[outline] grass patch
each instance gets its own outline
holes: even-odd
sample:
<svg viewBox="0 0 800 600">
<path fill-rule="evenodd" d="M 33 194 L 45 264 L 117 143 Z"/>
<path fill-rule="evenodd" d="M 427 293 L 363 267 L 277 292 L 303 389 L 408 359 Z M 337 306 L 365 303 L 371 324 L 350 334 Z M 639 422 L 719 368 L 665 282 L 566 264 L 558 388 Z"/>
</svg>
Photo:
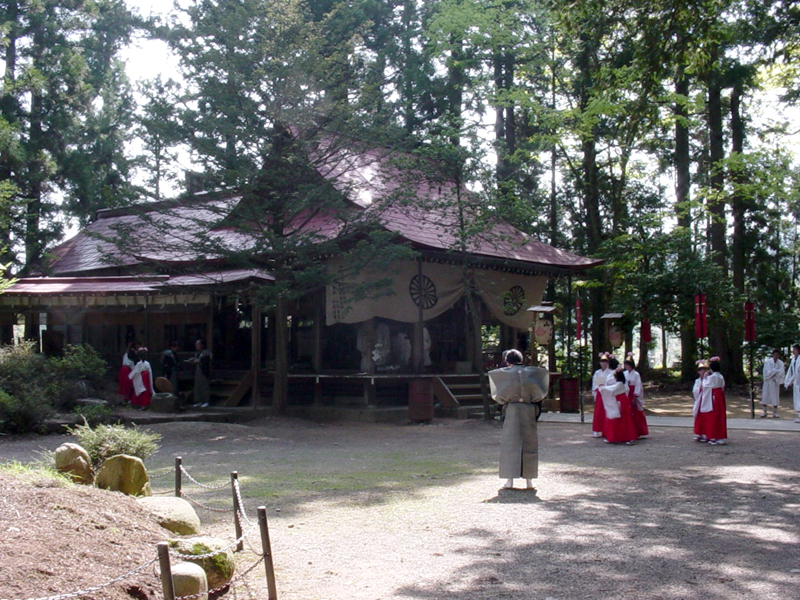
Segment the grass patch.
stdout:
<svg viewBox="0 0 800 600">
<path fill-rule="evenodd" d="M 21 481 L 36 485 L 40 485 L 44 482 L 51 484 L 60 484 L 66 487 L 75 485 L 69 477 L 57 471 L 53 466 L 38 462 L 30 463 L 21 463 L 17 461 L 0 463 L 0 473 L 10 475 Z"/>
</svg>

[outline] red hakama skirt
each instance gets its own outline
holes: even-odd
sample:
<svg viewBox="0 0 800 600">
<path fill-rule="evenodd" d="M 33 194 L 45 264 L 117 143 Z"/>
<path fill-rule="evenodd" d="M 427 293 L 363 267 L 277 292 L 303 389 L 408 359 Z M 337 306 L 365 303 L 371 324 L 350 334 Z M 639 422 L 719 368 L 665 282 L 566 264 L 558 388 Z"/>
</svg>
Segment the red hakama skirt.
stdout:
<svg viewBox="0 0 800 600">
<path fill-rule="evenodd" d="M 727 440 L 727 425 L 725 392 L 723 388 L 712 388 L 712 395 L 713 410 L 709 413 L 709 427 L 707 435 L 709 439 L 720 440 Z"/>
<path fill-rule="evenodd" d="M 635 429 L 638 437 L 650 435 L 644 410 L 640 410 L 635 402 L 634 390 L 635 386 L 629 384 L 629 400 L 631 407 L 631 411 Z"/>
<path fill-rule="evenodd" d="M 601 433 L 604 431 L 606 419 L 606 413 L 601 394 L 598 388 L 595 394 L 595 405 L 593 417 L 592 429 L 593 433 L 597 432 Z"/>
<path fill-rule="evenodd" d="M 622 443 L 631 441 L 635 441 L 638 437 L 631 412 L 631 405 L 627 394 L 623 393 L 616 396 L 616 400 L 620 403 L 620 417 L 615 419 L 606 418 L 603 433 L 607 441 L 611 443 Z"/>
<path fill-rule="evenodd" d="M 131 372 L 131 368 L 127 365 L 123 365 L 118 376 L 118 393 L 123 397 L 124 401 L 130 401 L 133 394 L 132 389 L 132 382 L 129 376 Z"/>
<path fill-rule="evenodd" d="M 144 370 L 141 374 L 142 380 L 145 390 L 140 394 L 134 394 L 130 404 L 136 406 L 147 407 L 150 405 L 152 397 L 151 390 L 150 373 Z"/>
</svg>

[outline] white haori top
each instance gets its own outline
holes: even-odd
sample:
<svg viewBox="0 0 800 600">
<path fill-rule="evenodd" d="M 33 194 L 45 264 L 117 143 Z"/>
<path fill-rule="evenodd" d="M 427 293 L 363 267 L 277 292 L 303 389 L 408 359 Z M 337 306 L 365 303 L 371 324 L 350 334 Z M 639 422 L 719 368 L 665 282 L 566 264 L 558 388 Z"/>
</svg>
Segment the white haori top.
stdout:
<svg viewBox="0 0 800 600">
<path fill-rule="evenodd" d="M 643 387 L 640 374 L 635 369 L 631 371 L 624 370 L 626 381 L 626 386 L 634 386 L 633 395 L 633 401 L 637 410 L 644 411 L 643 394 Z"/>
<path fill-rule="evenodd" d="M 694 402 L 693 407 L 693 416 L 696 418 L 699 412 L 712 412 L 713 406 L 711 399 L 711 389 L 708 384 L 708 375 L 697 378 L 694 384 L 693 389 Z"/>
<path fill-rule="evenodd" d="M 132 369 L 135 365 L 135 363 L 129 356 L 127 352 L 123 354 L 122 365 L 128 367 Z"/>
<path fill-rule="evenodd" d="M 610 369 L 599 369 L 593 374 L 592 385 L 592 390 L 593 396 L 598 388 L 603 385 L 606 385 L 607 381 L 609 375 L 613 375 L 613 371 Z"/>
<path fill-rule="evenodd" d="M 620 406 L 619 401 L 616 400 L 616 396 L 622 394 L 626 394 L 627 390 L 626 385 L 622 382 L 614 380 L 614 382 L 609 382 L 599 388 L 606 413 L 606 418 L 611 419 L 616 419 L 621 417 Z"/>
<path fill-rule="evenodd" d="M 153 373 L 149 362 L 145 360 L 142 360 L 135 365 L 129 376 L 133 383 L 134 390 L 137 396 L 146 391 L 143 381 L 142 372 L 148 372 L 150 375 L 150 392 L 154 394 L 153 385 Z"/>
</svg>

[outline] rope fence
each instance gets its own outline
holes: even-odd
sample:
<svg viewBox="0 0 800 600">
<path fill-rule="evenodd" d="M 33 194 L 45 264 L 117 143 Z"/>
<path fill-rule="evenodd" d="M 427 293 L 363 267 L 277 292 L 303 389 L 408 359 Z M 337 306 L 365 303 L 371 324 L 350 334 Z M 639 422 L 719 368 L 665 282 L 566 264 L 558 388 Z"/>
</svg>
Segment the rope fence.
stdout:
<svg viewBox="0 0 800 600">
<path fill-rule="evenodd" d="M 168 542 L 162 542 L 157 545 L 158 557 L 136 567 L 124 574 L 100 584 L 78 591 L 38 598 L 14 599 L 12 600 L 68 600 L 102 590 L 136 575 L 158 562 L 159 564 L 164 600 L 195 600 L 202 597 L 208 597 L 240 581 L 263 562 L 268 590 L 268 600 L 277 600 L 277 589 L 267 520 L 266 507 L 260 505 L 257 510 L 257 521 L 253 522 L 249 519 L 244 508 L 237 472 L 231 472 L 230 482 L 219 485 L 206 485 L 196 480 L 182 465 L 182 457 L 176 457 L 174 471 L 175 481 L 174 496 L 185 499 L 194 505 L 209 511 L 223 513 L 233 513 L 235 534 L 233 542 L 222 548 L 206 554 L 185 554 L 169 548 Z M 245 542 L 258 559 L 245 570 L 221 586 L 206 592 L 185 596 L 175 596 L 171 567 L 171 557 L 180 560 L 198 560 L 209 559 L 234 549 L 238 552 L 243 550 Z M 206 506 L 193 499 L 183 491 L 183 476 L 197 486 L 210 491 L 220 490 L 231 486 L 232 507 L 223 509 Z M 250 538 L 257 528 L 260 532 L 261 550 L 255 548 Z M 164 477 L 173 471 L 169 470 L 149 478 L 156 479 Z M 153 492 L 154 495 L 172 494 L 172 490 Z M 242 530 L 242 522 L 246 523 L 247 531 Z"/>
</svg>

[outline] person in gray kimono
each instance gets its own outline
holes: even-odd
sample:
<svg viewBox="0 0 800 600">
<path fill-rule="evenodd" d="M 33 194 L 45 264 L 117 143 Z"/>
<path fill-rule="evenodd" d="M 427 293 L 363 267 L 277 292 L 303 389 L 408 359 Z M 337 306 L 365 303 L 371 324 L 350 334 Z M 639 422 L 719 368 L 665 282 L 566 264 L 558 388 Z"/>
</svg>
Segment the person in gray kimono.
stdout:
<svg viewBox="0 0 800 600">
<path fill-rule="evenodd" d="M 499 470 L 499 477 L 506 480 L 502 487 L 508 489 L 513 488 L 513 478 L 525 478 L 527 489 L 533 489 L 532 479 L 538 477 L 538 439 L 536 418 L 541 409 L 540 404 L 548 392 L 549 386 L 549 374 L 547 370 L 539 367 L 523 367 L 523 355 L 517 350 L 513 349 L 504 352 L 503 356 L 506 366 L 489 372 L 491 394 L 494 401 L 502 405 L 505 417 L 502 431 Z"/>
<path fill-rule="evenodd" d="M 185 360 L 187 362 L 195 365 L 194 388 L 194 404 L 203 407 L 207 407 L 210 403 L 210 375 L 212 355 L 210 351 L 206 349 L 204 340 L 198 339 L 195 344 L 196 353 L 195 357 Z"/>
</svg>

